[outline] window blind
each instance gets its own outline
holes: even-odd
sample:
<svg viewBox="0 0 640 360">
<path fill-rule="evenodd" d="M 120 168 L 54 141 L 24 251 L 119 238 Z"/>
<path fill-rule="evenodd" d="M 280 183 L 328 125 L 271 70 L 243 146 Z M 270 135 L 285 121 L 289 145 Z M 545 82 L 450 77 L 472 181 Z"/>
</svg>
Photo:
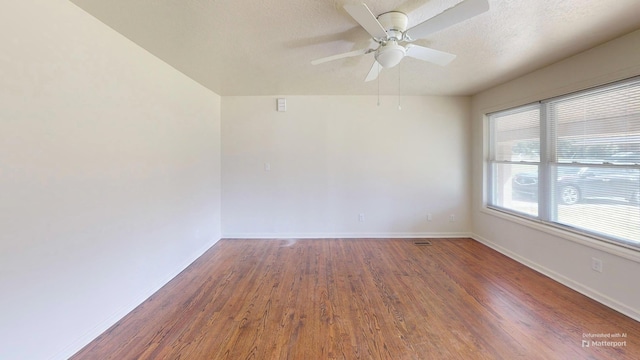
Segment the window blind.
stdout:
<svg viewBox="0 0 640 360">
<path fill-rule="evenodd" d="M 640 249 L 640 77 L 639 77 L 499 112 L 489 114 L 489 156 L 487 160 L 487 203 L 489 207 L 535 218 L 549 224 L 592 235 L 600 239 Z"/>
<path fill-rule="evenodd" d="M 537 181 L 540 156 L 540 108 L 539 103 L 515 109 L 496 113 L 490 115 L 493 138 L 490 152 L 493 183 L 491 205 L 530 215 L 537 216 L 538 205 L 527 199 L 537 196 Z M 518 180 L 529 183 L 527 192 L 514 192 L 513 182 Z"/>
<path fill-rule="evenodd" d="M 640 244 L 640 209 L 638 205 L 640 194 L 640 80 L 635 79 L 551 100 L 545 103 L 551 129 L 551 141 L 555 150 L 551 155 L 551 165 L 556 177 L 553 183 L 551 221 L 566 226 L 608 237 L 633 244 Z"/>
</svg>

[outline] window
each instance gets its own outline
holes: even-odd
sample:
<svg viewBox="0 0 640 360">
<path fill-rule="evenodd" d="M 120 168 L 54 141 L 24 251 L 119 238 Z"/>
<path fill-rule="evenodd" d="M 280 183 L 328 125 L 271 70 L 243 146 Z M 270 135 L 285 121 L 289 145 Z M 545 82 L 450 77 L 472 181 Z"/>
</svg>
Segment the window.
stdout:
<svg viewBox="0 0 640 360">
<path fill-rule="evenodd" d="M 489 114 L 489 145 L 487 202 L 488 207 L 520 215 L 634 248 L 640 249 L 640 77 L 544 101 L 538 103 Z"/>
<path fill-rule="evenodd" d="M 540 159 L 540 106 L 536 104 L 494 114 L 490 116 L 491 169 L 490 176 L 492 186 L 489 191 L 492 205 L 534 216 L 538 216 L 538 205 L 534 202 L 525 202 L 519 201 L 521 197 L 537 197 Z"/>
</svg>

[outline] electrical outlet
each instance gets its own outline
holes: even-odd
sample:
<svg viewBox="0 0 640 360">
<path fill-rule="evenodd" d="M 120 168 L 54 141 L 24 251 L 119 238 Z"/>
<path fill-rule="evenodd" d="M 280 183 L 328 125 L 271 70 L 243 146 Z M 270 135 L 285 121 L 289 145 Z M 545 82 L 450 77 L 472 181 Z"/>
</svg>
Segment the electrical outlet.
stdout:
<svg viewBox="0 0 640 360">
<path fill-rule="evenodd" d="M 455 214 L 451 214 L 449 220 L 450 222 L 454 222 L 456 221 L 456 217 Z"/>
<path fill-rule="evenodd" d="M 596 258 L 592 258 L 591 265 L 592 270 L 602 273 L 603 271 L 603 263 L 601 259 Z"/>
<path fill-rule="evenodd" d="M 359 221 L 360 222 L 364 222 L 365 220 L 365 215 L 364 213 L 360 213 L 358 217 Z"/>
<path fill-rule="evenodd" d="M 427 215 L 427 221 L 431 221 L 433 220 L 432 215 L 433 214 L 429 213 Z"/>
</svg>

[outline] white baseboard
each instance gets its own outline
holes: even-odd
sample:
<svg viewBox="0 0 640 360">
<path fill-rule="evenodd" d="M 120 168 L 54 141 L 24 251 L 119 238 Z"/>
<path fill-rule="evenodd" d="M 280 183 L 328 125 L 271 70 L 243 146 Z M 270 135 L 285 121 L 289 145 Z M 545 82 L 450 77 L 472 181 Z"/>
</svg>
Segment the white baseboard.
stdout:
<svg viewBox="0 0 640 360">
<path fill-rule="evenodd" d="M 580 293 L 637 321 L 640 321 L 640 310 L 634 308 L 628 305 L 624 304 L 574 280 L 519 255 L 499 245 L 494 243 L 487 239 L 473 233 L 470 237 L 479 242 L 495 250 L 532 269 L 547 276 L 556 281 Z"/>
<path fill-rule="evenodd" d="M 464 232 L 393 232 L 391 233 L 229 233 L 223 235 L 223 239 L 329 239 L 352 238 L 379 239 L 388 238 L 471 238 L 472 233 Z"/>
</svg>

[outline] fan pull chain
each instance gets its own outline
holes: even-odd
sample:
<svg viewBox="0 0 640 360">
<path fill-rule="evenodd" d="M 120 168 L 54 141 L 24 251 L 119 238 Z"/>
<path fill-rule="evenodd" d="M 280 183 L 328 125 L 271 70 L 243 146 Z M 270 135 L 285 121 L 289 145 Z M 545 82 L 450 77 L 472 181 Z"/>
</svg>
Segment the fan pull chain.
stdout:
<svg viewBox="0 0 640 360">
<path fill-rule="evenodd" d="M 378 94 L 377 106 L 380 106 L 380 75 L 379 77 L 380 69 L 380 65 L 376 60 L 377 68 L 378 76 L 377 76 Z"/>
<path fill-rule="evenodd" d="M 398 66 L 398 110 L 402 110 L 401 107 L 401 75 L 400 77 L 401 72 L 400 63 Z"/>
</svg>

